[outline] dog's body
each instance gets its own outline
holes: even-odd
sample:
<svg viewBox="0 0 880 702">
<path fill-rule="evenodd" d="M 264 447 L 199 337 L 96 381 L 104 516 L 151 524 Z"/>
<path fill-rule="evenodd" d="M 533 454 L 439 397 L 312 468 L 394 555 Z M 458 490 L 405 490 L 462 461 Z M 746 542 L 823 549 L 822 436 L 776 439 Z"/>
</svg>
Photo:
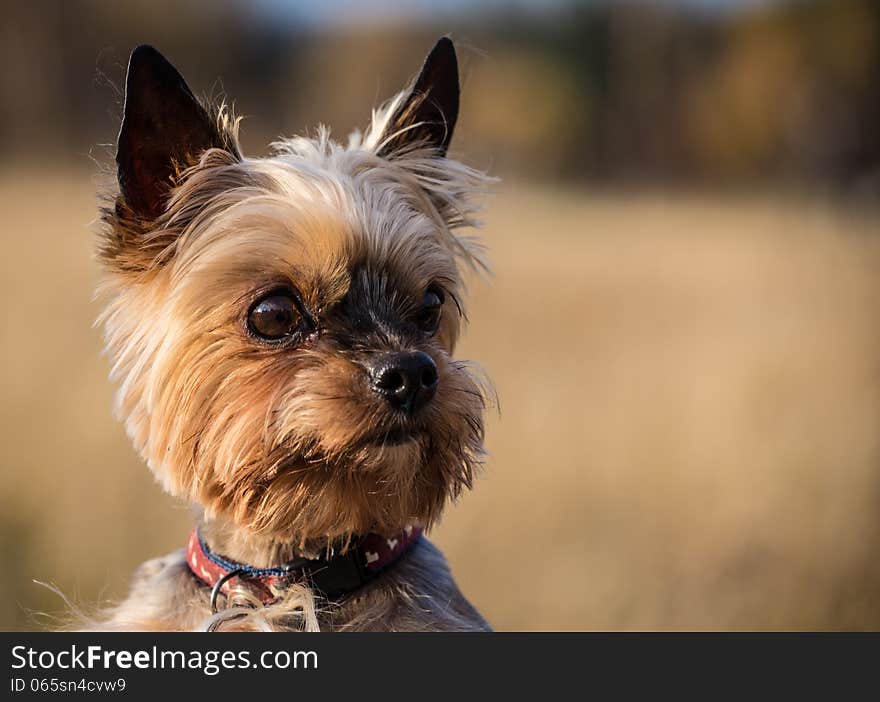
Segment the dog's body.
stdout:
<svg viewBox="0 0 880 702">
<path fill-rule="evenodd" d="M 365 135 L 354 134 L 345 148 L 332 142 L 326 133 L 281 142 L 267 159 L 242 157 L 233 121 L 222 108 L 211 113 L 194 98 L 178 72 L 155 50 L 144 46 L 132 53 L 126 85 L 126 102 L 117 155 L 119 188 L 106 209 L 99 255 L 106 273 L 102 289 L 108 303 L 102 320 L 119 390 L 117 408 L 137 448 L 166 490 L 202 507 L 197 553 L 177 553 L 142 565 L 127 600 L 95 621 L 93 628 L 176 630 L 198 629 L 447 630 L 487 629 L 487 624 L 459 592 L 440 553 L 417 530 L 434 524 L 446 500 L 469 486 L 482 456 L 484 389 L 468 365 L 451 357 L 463 317 L 461 267 L 482 267 L 481 247 L 453 230 L 473 224 L 471 196 L 483 189 L 486 177 L 445 156 L 458 111 L 458 75 L 453 43 L 443 38 L 431 52 L 416 82 L 377 114 Z M 368 551 L 356 586 L 330 596 L 291 564 L 301 564 L 305 574 L 334 570 L 370 538 L 393 547 L 383 570 L 365 571 L 379 556 Z M 272 585 L 256 597 L 256 575 L 272 571 Z M 414 537 L 401 547 L 401 529 Z M 213 577 L 201 564 L 220 569 Z"/>
<path fill-rule="evenodd" d="M 250 630 L 273 631 L 489 631 L 489 625 L 461 593 L 454 581 L 442 553 L 424 538 L 415 550 L 378 580 L 339 602 L 324 602 L 307 588 L 292 591 L 286 599 L 277 605 L 252 610 L 226 609 L 212 615 L 209 589 L 196 580 L 187 565 L 183 550 L 143 563 L 135 574 L 128 598 L 89 627 L 98 630 L 126 630 L 171 631 L 212 629 L 216 626 L 224 631 Z"/>
</svg>

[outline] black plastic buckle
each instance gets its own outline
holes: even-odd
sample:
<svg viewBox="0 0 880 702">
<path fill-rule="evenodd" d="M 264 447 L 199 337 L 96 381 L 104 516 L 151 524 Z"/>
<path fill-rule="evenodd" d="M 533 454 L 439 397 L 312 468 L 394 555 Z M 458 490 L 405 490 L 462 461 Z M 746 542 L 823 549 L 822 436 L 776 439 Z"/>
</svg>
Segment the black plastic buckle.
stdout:
<svg viewBox="0 0 880 702">
<path fill-rule="evenodd" d="M 312 587 L 329 599 L 334 599 L 353 591 L 365 584 L 371 578 L 363 563 L 364 556 L 357 547 L 345 554 L 338 556 L 322 564 L 309 572 L 309 577 Z"/>
</svg>

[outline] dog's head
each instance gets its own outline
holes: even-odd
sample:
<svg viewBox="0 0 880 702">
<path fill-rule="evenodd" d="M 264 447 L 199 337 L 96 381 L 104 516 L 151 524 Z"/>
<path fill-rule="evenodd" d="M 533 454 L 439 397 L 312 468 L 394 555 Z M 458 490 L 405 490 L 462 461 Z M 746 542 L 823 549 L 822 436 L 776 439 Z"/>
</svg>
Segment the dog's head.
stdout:
<svg viewBox="0 0 880 702">
<path fill-rule="evenodd" d="M 106 272 L 104 288 L 108 301 L 102 320 L 118 390 L 118 411 L 138 449 L 167 490 L 202 504 L 208 517 L 223 516 L 240 528 L 279 539 L 307 542 L 376 530 L 388 532 L 414 520 L 430 525 L 447 499 L 469 485 L 482 453 L 484 390 L 468 365 L 452 356 L 462 320 L 462 268 L 480 266 L 479 247 L 453 230 L 472 224 L 471 196 L 483 188 L 484 176 L 445 156 L 458 114 L 458 72 L 453 43 L 443 38 L 432 50 L 414 84 L 374 115 L 371 128 L 340 146 L 326 134 L 281 141 L 267 159 L 243 157 L 236 136 L 237 124 L 224 109 L 207 108 L 197 101 L 177 71 L 154 48 L 140 47 L 131 55 L 117 156 L 119 187 L 105 211 L 99 255 Z"/>
</svg>

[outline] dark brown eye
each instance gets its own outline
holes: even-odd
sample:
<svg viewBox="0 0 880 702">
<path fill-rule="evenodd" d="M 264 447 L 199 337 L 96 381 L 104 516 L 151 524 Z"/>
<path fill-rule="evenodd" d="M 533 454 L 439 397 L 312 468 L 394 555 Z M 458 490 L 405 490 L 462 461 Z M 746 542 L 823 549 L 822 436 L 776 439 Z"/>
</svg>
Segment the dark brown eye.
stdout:
<svg viewBox="0 0 880 702">
<path fill-rule="evenodd" d="M 251 331 L 261 338 L 272 341 L 280 340 L 293 334 L 300 324 L 302 318 L 295 301 L 290 295 L 282 292 L 275 292 L 259 300 L 251 309 L 248 316 L 248 324 Z"/>
<path fill-rule="evenodd" d="M 442 308 L 445 298 L 442 290 L 436 287 L 432 286 L 426 292 L 422 300 L 417 319 L 418 326 L 423 332 L 431 334 L 435 333 L 438 329 L 442 313 Z"/>
</svg>

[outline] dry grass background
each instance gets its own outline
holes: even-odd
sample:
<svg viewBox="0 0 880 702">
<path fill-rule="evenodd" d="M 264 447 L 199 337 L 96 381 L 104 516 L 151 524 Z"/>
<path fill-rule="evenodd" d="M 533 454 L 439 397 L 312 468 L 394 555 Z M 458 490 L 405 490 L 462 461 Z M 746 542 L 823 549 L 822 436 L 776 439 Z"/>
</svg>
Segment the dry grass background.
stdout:
<svg viewBox="0 0 880 702">
<path fill-rule="evenodd" d="M 880 219 L 836 205 L 781 198 L 586 194 L 508 185 L 490 201 L 485 237 L 492 249 L 496 278 L 490 285 L 476 281 L 462 355 L 481 361 L 497 383 L 502 409 L 489 423 L 490 461 L 474 492 L 451 509 L 433 536 L 447 552 L 463 588 L 498 629 L 880 628 L 880 339 L 877 322 L 880 299 Z M 0 487 L 0 629 L 43 626 L 28 610 L 59 611 L 61 602 L 31 579 L 50 581 L 84 603 L 121 595 L 130 572 L 139 561 L 182 545 L 189 525 L 188 510 L 160 493 L 111 416 L 111 392 L 90 297 L 95 277 L 88 226 L 94 215 L 93 187 L 88 173 L 0 175 L 0 207 L 3 213 L 2 297 L 2 483 Z"/>
</svg>

